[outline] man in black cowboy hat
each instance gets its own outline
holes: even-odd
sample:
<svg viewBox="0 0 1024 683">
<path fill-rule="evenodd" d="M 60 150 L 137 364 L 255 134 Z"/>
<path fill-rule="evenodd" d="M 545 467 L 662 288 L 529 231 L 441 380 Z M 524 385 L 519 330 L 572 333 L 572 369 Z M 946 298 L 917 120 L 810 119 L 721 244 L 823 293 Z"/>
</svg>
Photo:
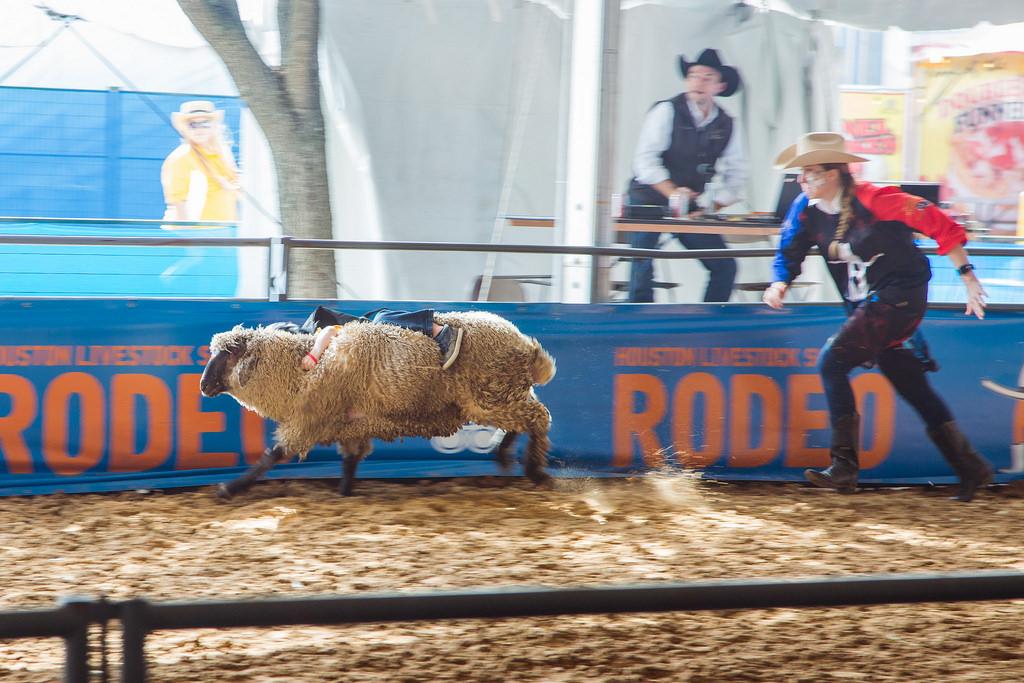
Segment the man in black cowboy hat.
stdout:
<svg viewBox="0 0 1024 683">
<path fill-rule="evenodd" d="M 714 212 L 737 201 L 747 177 L 748 164 L 738 125 L 715 101 L 716 96 L 729 97 L 741 86 L 737 69 L 722 64 L 715 49 L 705 49 L 695 62 L 688 62 L 684 56 L 679 56 L 679 66 L 688 90 L 668 100 L 657 102 L 648 112 L 643 122 L 633 162 L 634 175 L 628 190 L 628 205 L 679 206 L 679 215 L 687 215 L 698 210 L 698 200 L 716 171 L 716 164 L 721 159 L 722 183 L 716 186 L 713 198 L 703 197 L 704 211 Z M 728 301 L 737 272 L 735 259 L 700 259 L 710 276 L 704 298 L 705 302 Z M 649 259 L 633 259 L 629 289 L 629 302 L 653 302 L 653 261 Z M 720 235 L 675 233 L 674 237 L 687 249 L 725 249 L 726 245 Z M 656 248 L 659 234 L 652 232 L 631 233 L 630 245 L 639 248 Z"/>
</svg>

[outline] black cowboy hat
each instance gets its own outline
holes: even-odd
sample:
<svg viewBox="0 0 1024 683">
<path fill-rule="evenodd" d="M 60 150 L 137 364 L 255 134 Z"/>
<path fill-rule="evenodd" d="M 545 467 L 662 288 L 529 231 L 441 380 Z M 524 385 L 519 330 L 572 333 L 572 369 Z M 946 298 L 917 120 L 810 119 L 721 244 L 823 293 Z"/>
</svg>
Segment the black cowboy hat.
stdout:
<svg viewBox="0 0 1024 683">
<path fill-rule="evenodd" d="M 678 57 L 680 70 L 684 79 L 686 78 L 689 68 L 695 65 L 700 65 L 716 69 L 721 74 L 721 79 L 726 85 L 725 89 L 718 96 L 726 97 L 730 96 L 736 92 L 740 86 L 741 80 L 738 72 L 734 67 L 723 65 L 716 50 L 708 48 L 703 51 L 695 62 L 688 62 L 683 54 Z"/>
</svg>

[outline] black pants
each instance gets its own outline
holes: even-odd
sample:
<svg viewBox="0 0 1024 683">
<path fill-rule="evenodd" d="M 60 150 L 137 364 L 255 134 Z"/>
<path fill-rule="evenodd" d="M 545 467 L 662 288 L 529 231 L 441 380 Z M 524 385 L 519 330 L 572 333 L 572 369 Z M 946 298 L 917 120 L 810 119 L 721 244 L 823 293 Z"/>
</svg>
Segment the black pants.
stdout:
<svg viewBox="0 0 1024 683">
<path fill-rule="evenodd" d="M 930 385 L 926 372 L 935 367 L 922 341 L 914 343 L 926 305 L 925 288 L 921 291 L 911 291 L 889 302 L 875 298 L 860 303 L 837 333 L 827 341 L 818 358 L 818 370 L 821 376 L 832 423 L 857 411 L 849 375 L 856 367 L 876 365 L 902 398 L 908 402 L 931 430 L 953 419 L 951 411 Z"/>
</svg>

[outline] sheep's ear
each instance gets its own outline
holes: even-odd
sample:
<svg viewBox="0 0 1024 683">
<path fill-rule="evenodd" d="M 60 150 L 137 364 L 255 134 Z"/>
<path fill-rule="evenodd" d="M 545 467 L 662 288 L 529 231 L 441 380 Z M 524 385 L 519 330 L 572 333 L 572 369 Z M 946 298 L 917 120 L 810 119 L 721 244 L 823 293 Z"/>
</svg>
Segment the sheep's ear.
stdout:
<svg viewBox="0 0 1024 683">
<path fill-rule="evenodd" d="M 227 352 L 235 359 L 241 358 L 247 351 L 247 343 L 245 338 L 241 336 L 232 336 L 234 337 L 229 337 L 223 341 L 223 350 Z"/>
<path fill-rule="evenodd" d="M 256 357 L 252 356 L 248 356 L 241 361 L 237 366 L 238 374 L 238 383 L 240 387 L 245 387 L 247 383 L 251 380 L 257 370 L 258 362 Z"/>
</svg>

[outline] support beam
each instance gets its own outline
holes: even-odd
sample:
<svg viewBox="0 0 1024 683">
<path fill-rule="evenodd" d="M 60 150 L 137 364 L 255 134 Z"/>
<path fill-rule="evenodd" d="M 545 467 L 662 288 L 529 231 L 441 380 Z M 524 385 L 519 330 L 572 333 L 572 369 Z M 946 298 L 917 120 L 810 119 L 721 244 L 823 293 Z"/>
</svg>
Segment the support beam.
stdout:
<svg viewBox="0 0 1024 683">
<path fill-rule="evenodd" d="M 604 56 L 606 15 L 611 6 L 617 18 L 619 0 L 606 0 L 602 2 L 576 1 L 573 5 L 572 28 L 572 46 L 570 51 L 568 117 L 569 124 L 566 143 L 566 185 L 562 225 L 558 231 L 563 245 L 588 246 L 597 243 L 598 207 L 603 207 L 604 221 L 608 222 L 608 201 L 611 192 L 606 179 L 602 194 L 608 195 L 603 203 L 599 203 L 597 195 L 600 184 L 600 168 L 605 167 L 605 179 L 610 175 L 609 161 L 601 158 L 602 150 L 606 155 L 611 146 L 600 145 L 605 133 L 602 125 L 603 115 L 602 98 L 607 67 Z M 595 260 L 569 254 L 561 259 L 561 300 L 570 303 L 586 303 L 591 301 L 595 278 L 600 279 L 595 272 Z M 610 95 L 606 100 L 609 106 L 613 104 Z"/>
</svg>

